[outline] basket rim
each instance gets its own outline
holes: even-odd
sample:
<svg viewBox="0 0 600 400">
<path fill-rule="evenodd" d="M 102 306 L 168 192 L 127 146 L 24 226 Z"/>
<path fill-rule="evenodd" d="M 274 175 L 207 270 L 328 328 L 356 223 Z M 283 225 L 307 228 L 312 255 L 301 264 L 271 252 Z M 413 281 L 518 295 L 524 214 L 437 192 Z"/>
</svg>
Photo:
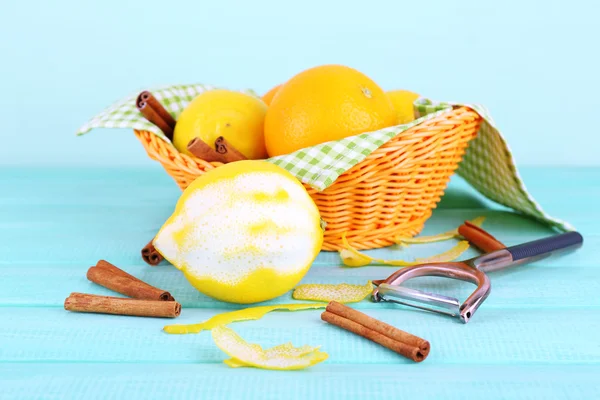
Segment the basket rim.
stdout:
<svg viewBox="0 0 600 400">
<path fill-rule="evenodd" d="M 447 119 L 451 115 L 459 115 L 465 113 L 472 113 L 476 118 L 481 119 L 482 117 L 474 110 L 467 106 L 456 106 L 444 111 L 434 118 L 421 122 L 409 128 L 395 136 L 373 151 L 368 157 L 381 152 L 384 153 L 387 146 L 392 146 L 395 139 L 405 134 L 409 134 L 413 130 L 424 125 L 434 125 L 439 122 L 439 120 Z M 150 131 L 142 129 L 132 129 L 137 136 L 146 133 L 162 140 L 163 144 L 170 148 L 186 161 L 187 164 L 196 164 L 199 166 L 214 168 L 224 165 L 224 163 L 215 161 L 211 162 L 180 152 L 173 144 L 165 138 Z M 266 161 L 273 157 L 262 159 L 257 159 L 261 161 Z M 172 160 L 166 159 L 157 161 L 171 162 Z M 311 146 L 297 150 L 309 149 L 315 146 Z M 376 131 L 372 131 L 368 132 L 364 132 L 355 136 Z M 356 165 L 358 165 L 367 160 L 365 159 Z M 317 145 L 320 145 L 329 142 L 324 142 Z M 337 141 L 329 141 L 333 142 Z"/>
</svg>

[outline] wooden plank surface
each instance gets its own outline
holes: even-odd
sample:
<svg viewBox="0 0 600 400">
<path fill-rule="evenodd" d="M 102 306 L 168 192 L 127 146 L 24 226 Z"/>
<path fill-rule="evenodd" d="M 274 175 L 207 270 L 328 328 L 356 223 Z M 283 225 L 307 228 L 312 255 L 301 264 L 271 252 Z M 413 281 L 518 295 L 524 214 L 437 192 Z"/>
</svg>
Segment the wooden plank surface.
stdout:
<svg viewBox="0 0 600 400">
<path fill-rule="evenodd" d="M 475 365 L 435 365 L 431 364 L 382 366 L 354 364 L 338 365 L 291 373 L 278 373 L 254 369 L 231 370 L 223 364 L 167 364 L 163 363 L 121 364 L 84 363 L 20 364 L 0 364 L 0 376 L 4 380 L 0 397 L 15 399 L 32 398 L 63 399 L 67 393 L 76 393 L 79 399 L 93 400 L 116 399 L 142 400 L 165 399 L 202 399 L 237 400 L 241 398 L 257 400 L 306 399 L 383 399 L 390 398 L 402 400 L 427 399 L 461 400 L 498 398 L 515 400 L 524 399 L 596 399 L 600 397 L 597 366 L 591 365 Z"/>
<path fill-rule="evenodd" d="M 600 344 L 600 258 L 596 252 L 600 245 L 600 168 L 548 168 L 522 169 L 522 176 L 534 196 L 548 212 L 573 224 L 585 237 L 585 246 L 575 253 L 491 274 L 493 292 L 467 326 L 444 317 L 395 306 L 361 302 L 356 308 L 430 340 L 433 349 L 425 363 L 413 364 L 372 343 L 320 322 L 319 311 L 275 312 L 259 320 L 232 325 L 243 337 L 266 346 L 282 343 L 321 345 L 331 358 L 309 370 L 292 373 L 226 368 L 221 362 L 226 356 L 215 347 L 207 331 L 197 335 L 168 335 L 161 330 L 168 323 L 192 323 L 240 306 L 216 302 L 193 289 L 176 269 L 166 263 L 149 268 L 138 258 L 141 247 L 149 240 L 171 212 L 181 191 L 160 168 L 128 168 L 124 169 L 2 168 L 0 175 L 0 399 L 58 398 L 297 398 L 316 397 L 345 399 L 390 396 L 401 398 L 599 398 Z M 103 257 L 142 279 L 172 292 L 185 307 L 179 319 L 171 320 L 68 313 L 61 306 L 70 292 L 111 293 L 84 278 L 87 268 Z M 553 234 L 547 227 L 513 213 L 484 199 L 456 176 L 432 218 L 427 222 L 424 233 L 437 233 L 458 226 L 464 219 L 486 215 L 485 228 L 509 245 Z M 360 283 L 388 276 L 394 267 L 343 268 L 336 253 L 321 253 L 305 278 L 304 283 Z M 450 248 L 452 242 L 405 248 L 379 249 L 370 253 L 385 258 L 413 258 Z M 427 277 L 412 285 L 463 298 L 473 289 L 471 285 Z M 289 294 L 266 304 L 291 302 Z"/>
</svg>

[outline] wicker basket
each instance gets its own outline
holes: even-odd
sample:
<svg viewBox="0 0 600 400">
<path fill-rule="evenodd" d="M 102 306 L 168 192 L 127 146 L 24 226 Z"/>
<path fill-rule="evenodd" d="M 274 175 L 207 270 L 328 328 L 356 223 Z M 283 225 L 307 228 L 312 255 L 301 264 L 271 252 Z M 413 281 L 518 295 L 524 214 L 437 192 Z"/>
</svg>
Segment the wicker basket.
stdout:
<svg viewBox="0 0 600 400">
<path fill-rule="evenodd" d="M 341 236 L 345 231 L 350 244 L 359 249 L 370 249 L 384 247 L 393 244 L 392 238 L 398 236 L 413 236 L 419 233 L 443 194 L 449 180 L 461 160 L 469 141 L 476 136 L 482 118 L 477 113 L 467 107 L 460 107 L 417 125 L 403 132 L 372 153 L 367 158 L 339 177 L 333 185 L 321 192 L 304 185 L 316 203 L 323 219 L 327 222 L 323 250 L 341 250 Z M 173 177 L 183 191 L 196 177 L 223 164 L 215 162 L 210 163 L 178 152 L 174 147 L 151 132 L 135 130 L 135 133 L 151 158 L 161 163 L 169 175 Z"/>
</svg>

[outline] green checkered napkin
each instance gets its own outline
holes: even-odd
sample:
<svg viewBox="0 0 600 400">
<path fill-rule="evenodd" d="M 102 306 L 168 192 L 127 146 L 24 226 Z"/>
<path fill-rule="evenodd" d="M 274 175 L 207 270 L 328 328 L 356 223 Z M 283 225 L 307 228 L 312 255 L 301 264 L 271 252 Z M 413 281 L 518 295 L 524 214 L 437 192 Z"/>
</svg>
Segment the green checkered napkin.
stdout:
<svg viewBox="0 0 600 400">
<path fill-rule="evenodd" d="M 363 160 L 375 150 L 397 135 L 413 126 L 447 112 L 453 107 L 466 106 L 477 112 L 484 119 L 476 138 L 471 141 L 457 172 L 477 190 L 491 200 L 563 230 L 573 230 L 572 225 L 547 215 L 527 191 L 517 171 L 510 149 L 498 130 L 487 109 L 480 105 L 437 102 L 421 98 L 414 103 L 417 119 L 407 124 L 387 128 L 309 147 L 287 155 L 273 157 L 267 160 L 287 170 L 303 182 L 319 190 L 323 190 L 332 185 L 339 176 Z M 117 102 L 94 117 L 78 130 L 76 134 L 81 135 L 95 128 L 125 128 L 150 131 L 167 141 L 162 132 L 154 125 L 148 122 L 135 107 L 137 92 Z M 151 90 L 153 94 L 176 119 L 191 100 L 202 92 L 216 88 L 209 85 L 196 84 L 157 87 Z M 256 95 L 253 91 L 246 89 L 245 93 Z"/>
</svg>

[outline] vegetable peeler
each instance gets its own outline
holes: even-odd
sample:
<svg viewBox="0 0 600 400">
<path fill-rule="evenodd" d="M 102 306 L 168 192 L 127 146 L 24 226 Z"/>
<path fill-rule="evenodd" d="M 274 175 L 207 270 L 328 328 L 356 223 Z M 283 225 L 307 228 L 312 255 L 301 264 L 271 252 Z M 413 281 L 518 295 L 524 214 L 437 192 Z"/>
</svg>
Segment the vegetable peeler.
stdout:
<svg viewBox="0 0 600 400">
<path fill-rule="evenodd" d="M 555 253 L 574 250 L 582 246 L 583 238 L 581 234 L 574 231 L 553 236 L 510 247 L 506 247 L 486 232 L 480 229 L 480 239 L 475 240 L 474 245 L 489 252 L 474 258 L 459 262 L 428 263 L 400 269 L 383 281 L 373 281 L 377 286 L 372 293 L 372 297 L 375 302 L 385 301 L 401 304 L 458 318 L 464 323 L 468 322 L 490 293 L 492 285 L 486 273 L 512 266 L 534 262 Z M 458 299 L 442 295 L 400 286 L 402 283 L 414 277 L 431 276 L 443 277 L 470 282 L 478 287 L 461 305 Z"/>
</svg>

